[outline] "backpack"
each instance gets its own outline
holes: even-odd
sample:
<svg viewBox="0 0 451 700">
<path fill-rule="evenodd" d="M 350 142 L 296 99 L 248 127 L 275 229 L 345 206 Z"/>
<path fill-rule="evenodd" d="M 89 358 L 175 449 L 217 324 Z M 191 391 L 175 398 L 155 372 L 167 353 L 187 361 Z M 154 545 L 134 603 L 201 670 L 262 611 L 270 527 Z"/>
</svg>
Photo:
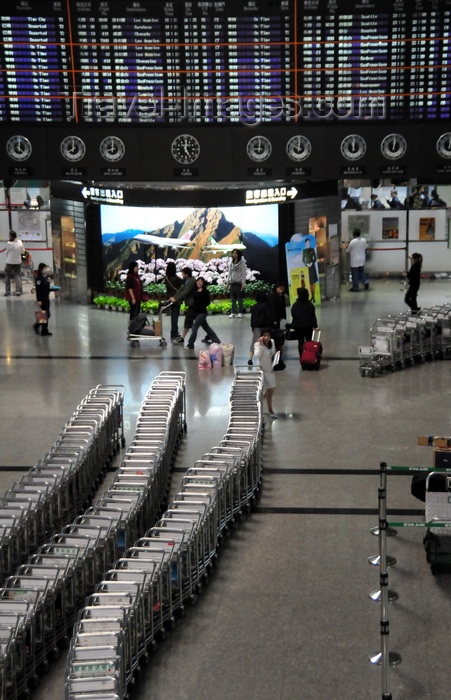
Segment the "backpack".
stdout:
<svg viewBox="0 0 451 700">
<path fill-rule="evenodd" d="M 134 318 L 130 320 L 128 328 L 129 334 L 134 335 L 140 334 L 146 325 L 150 325 L 146 315 L 141 313 Z"/>
</svg>

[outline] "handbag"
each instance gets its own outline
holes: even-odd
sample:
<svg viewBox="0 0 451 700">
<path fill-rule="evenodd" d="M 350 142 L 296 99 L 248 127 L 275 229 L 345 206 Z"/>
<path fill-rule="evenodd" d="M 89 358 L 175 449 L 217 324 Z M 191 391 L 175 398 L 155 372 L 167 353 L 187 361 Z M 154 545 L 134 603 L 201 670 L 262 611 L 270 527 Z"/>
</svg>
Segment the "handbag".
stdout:
<svg viewBox="0 0 451 700">
<path fill-rule="evenodd" d="M 273 366 L 273 370 L 276 372 L 277 371 L 283 371 L 286 367 L 286 365 L 282 359 L 280 358 L 277 364 Z"/>
<path fill-rule="evenodd" d="M 274 354 L 273 359 L 272 367 L 273 371 L 280 371 L 285 370 L 286 366 L 283 360 L 282 360 L 280 351 L 278 351 Z"/>
<path fill-rule="evenodd" d="M 36 321 L 36 323 L 41 324 L 46 324 L 48 321 L 48 312 L 44 310 L 37 310 L 39 311 L 35 311 Z"/>
</svg>

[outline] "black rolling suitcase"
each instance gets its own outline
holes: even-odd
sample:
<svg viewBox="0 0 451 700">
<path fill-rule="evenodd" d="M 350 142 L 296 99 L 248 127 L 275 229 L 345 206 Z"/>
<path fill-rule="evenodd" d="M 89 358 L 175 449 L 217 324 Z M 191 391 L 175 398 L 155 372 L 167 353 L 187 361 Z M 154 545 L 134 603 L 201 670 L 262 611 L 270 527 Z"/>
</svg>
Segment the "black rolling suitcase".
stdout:
<svg viewBox="0 0 451 700">
<path fill-rule="evenodd" d="M 427 523 L 441 523 L 445 527 L 429 528 L 427 531 L 423 541 L 426 553 L 426 560 L 430 565 L 432 574 L 443 573 L 451 573 L 451 477 L 445 473 L 433 472 L 427 477 L 426 484 L 425 518 Z"/>
</svg>

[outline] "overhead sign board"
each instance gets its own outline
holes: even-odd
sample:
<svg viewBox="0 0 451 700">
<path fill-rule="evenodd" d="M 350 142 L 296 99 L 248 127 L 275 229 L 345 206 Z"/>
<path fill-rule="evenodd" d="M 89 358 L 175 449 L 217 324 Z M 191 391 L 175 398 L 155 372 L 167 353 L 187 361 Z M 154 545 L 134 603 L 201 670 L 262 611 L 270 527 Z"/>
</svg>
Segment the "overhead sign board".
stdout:
<svg viewBox="0 0 451 700">
<path fill-rule="evenodd" d="M 259 189 L 255 188 L 246 190 L 245 197 L 245 204 L 253 205 L 260 204 L 283 203 L 295 200 L 299 192 L 294 186 L 289 187 L 285 186 L 278 186 L 276 187 L 267 187 Z"/>
</svg>

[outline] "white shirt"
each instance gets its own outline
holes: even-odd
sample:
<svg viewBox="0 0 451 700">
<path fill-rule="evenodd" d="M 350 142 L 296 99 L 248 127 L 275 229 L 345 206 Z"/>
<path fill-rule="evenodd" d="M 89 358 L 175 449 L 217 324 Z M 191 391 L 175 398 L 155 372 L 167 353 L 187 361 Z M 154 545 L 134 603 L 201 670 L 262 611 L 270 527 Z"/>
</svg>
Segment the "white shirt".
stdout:
<svg viewBox="0 0 451 700">
<path fill-rule="evenodd" d="M 273 357 L 275 353 L 275 345 L 273 340 L 271 340 L 269 349 L 266 345 L 262 344 L 258 341 L 254 344 L 254 354 L 257 359 L 258 357 L 258 363 L 261 367 L 264 372 L 268 372 L 272 371 L 272 365 Z"/>
<path fill-rule="evenodd" d="M 13 241 L 8 241 L 6 244 L 6 256 L 5 260 L 6 264 L 10 264 L 17 265 L 22 263 L 22 259 L 21 256 L 24 251 L 24 247 L 22 241 L 17 238 Z"/>
<path fill-rule="evenodd" d="M 347 251 L 350 255 L 350 261 L 351 267 L 361 267 L 365 265 L 366 255 L 367 243 L 366 239 L 360 236 L 352 239 L 348 244 Z"/>
</svg>

